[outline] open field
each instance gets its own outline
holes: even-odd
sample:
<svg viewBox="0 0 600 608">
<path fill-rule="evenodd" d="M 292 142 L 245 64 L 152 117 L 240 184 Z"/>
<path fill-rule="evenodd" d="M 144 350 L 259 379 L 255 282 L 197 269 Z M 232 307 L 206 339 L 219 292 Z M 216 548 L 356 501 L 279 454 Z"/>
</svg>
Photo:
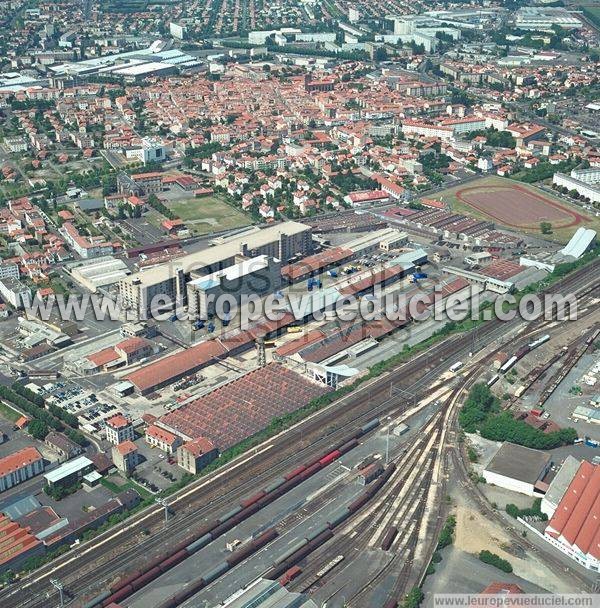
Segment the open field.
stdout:
<svg viewBox="0 0 600 608">
<path fill-rule="evenodd" d="M 251 220 L 241 211 L 234 208 L 217 196 L 207 196 L 209 197 L 193 198 L 166 202 L 167 206 L 179 217 L 183 220 L 194 234 L 202 234 L 241 227 L 251 224 Z"/>
<path fill-rule="evenodd" d="M 530 185 L 499 177 L 487 177 L 468 185 L 448 189 L 438 193 L 434 198 L 441 200 L 450 205 L 453 211 L 486 220 L 493 221 L 497 226 L 535 235 L 541 235 L 540 222 L 546 222 L 552 224 L 553 233 L 547 237 L 565 243 L 580 225 L 598 230 L 600 226 L 600 218 L 583 213 L 577 208 Z"/>
<path fill-rule="evenodd" d="M 1 417 L 11 422 L 16 422 L 21 416 L 21 414 L 9 406 L 4 403 L 0 402 L 0 417 Z"/>
</svg>

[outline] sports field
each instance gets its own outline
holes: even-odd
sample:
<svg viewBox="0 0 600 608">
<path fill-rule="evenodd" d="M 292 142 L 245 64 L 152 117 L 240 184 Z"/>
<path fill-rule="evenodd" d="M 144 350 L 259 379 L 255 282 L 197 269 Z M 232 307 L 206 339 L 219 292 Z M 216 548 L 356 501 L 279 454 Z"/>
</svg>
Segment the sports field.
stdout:
<svg viewBox="0 0 600 608">
<path fill-rule="evenodd" d="M 246 226 L 252 223 L 250 218 L 240 210 L 236 209 L 217 196 L 204 197 L 166 202 L 167 206 L 180 218 L 182 219 L 194 234 L 203 234 Z"/>
<path fill-rule="evenodd" d="M 581 211 L 579 208 L 530 185 L 499 177 L 487 177 L 464 185 L 445 190 L 435 195 L 435 199 L 440 200 L 450 205 L 452 210 L 482 219 L 491 220 L 498 226 L 532 234 L 541 234 L 540 223 L 549 222 L 552 226 L 552 233 L 550 237 L 560 241 L 567 241 L 579 226 L 583 225 L 596 229 L 600 226 L 599 218 Z"/>
</svg>

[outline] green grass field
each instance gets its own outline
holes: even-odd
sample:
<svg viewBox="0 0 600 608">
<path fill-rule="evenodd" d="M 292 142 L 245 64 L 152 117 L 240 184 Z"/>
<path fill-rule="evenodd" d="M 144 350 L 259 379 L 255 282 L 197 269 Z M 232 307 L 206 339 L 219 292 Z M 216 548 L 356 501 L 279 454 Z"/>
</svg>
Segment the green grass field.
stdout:
<svg viewBox="0 0 600 608">
<path fill-rule="evenodd" d="M 166 203 L 171 210 L 186 223 L 190 230 L 195 234 L 203 234 L 246 226 L 252 223 L 250 218 L 240 210 L 234 208 L 218 196 L 205 197 L 174 201 Z"/>
<path fill-rule="evenodd" d="M 479 219 L 493 221 L 497 227 L 514 232 L 520 232 L 534 236 L 541 236 L 546 239 L 562 243 L 567 243 L 576 231 L 576 227 L 560 228 L 555 228 L 550 235 L 542 235 L 540 229 L 521 228 L 517 230 L 513 227 L 503 225 L 495 219 L 463 202 L 456 197 L 456 192 L 469 187 L 502 186 L 518 185 L 534 193 L 557 202 L 563 207 L 572 209 L 579 214 L 588 216 L 590 221 L 583 224 L 590 229 L 600 231 L 600 218 L 596 217 L 591 211 L 585 210 L 578 206 L 570 204 L 565 200 L 546 191 L 529 184 L 497 176 L 491 176 L 444 190 L 429 198 L 441 200 L 451 207 L 452 211 Z"/>
<path fill-rule="evenodd" d="M 0 417 L 1 417 L 11 422 L 16 422 L 21 416 L 21 414 L 4 403 L 0 402 Z"/>
</svg>

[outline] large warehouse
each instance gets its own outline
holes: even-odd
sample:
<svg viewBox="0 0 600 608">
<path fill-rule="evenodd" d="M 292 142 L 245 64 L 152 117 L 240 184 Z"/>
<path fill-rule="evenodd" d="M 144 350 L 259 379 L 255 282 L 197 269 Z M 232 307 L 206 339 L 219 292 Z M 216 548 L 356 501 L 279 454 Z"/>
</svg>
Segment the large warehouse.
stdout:
<svg viewBox="0 0 600 608">
<path fill-rule="evenodd" d="M 545 530 L 545 538 L 553 545 L 585 567 L 592 570 L 600 571 L 600 465 L 595 465 L 583 460 L 559 503 Z"/>
<path fill-rule="evenodd" d="M 303 224 L 289 221 L 259 230 L 249 231 L 227 240 L 216 246 L 183 256 L 173 262 L 139 272 L 123 279 L 119 283 L 119 290 L 125 306 L 149 313 L 153 296 L 164 295 L 174 299 L 180 296 L 184 302 L 186 298 L 185 284 L 190 280 L 192 272 L 195 277 L 205 276 L 229 267 L 246 259 L 264 255 L 280 260 L 283 265 L 295 257 L 303 257 L 312 253 L 313 247 L 311 228 Z"/>
<path fill-rule="evenodd" d="M 483 472 L 486 482 L 509 490 L 525 494 L 530 496 L 541 495 L 536 489 L 536 485 L 544 478 L 551 466 L 551 458 L 549 454 L 508 442 L 504 442 Z"/>
</svg>

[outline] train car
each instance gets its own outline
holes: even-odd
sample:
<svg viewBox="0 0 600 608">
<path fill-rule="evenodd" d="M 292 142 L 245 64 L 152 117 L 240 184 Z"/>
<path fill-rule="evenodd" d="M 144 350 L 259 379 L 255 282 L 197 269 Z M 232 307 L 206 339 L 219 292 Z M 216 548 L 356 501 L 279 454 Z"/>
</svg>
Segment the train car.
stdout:
<svg viewBox="0 0 600 608">
<path fill-rule="evenodd" d="M 500 376 L 499 374 L 496 374 L 490 378 L 487 382 L 487 386 L 490 387 L 492 386 L 499 380 Z"/>
<path fill-rule="evenodd" d="M 327 523 L 330 529 L 332 529 L 336 527 L 348 518 L 352 514 L 347 506 L 340 511 L 336 512 L 328 519 Z"/>
<path fill-rule="evenodd" d="M 161 571 L 161 572 L 165 572 L 172 567 L 173 567 L 188 557 L 189 557 L 189 553 L 186 549 L 182 549 L 176 553 L 159 564 L 158 567 Z"/>
<path fill-rule="evenodd" d="M 287 570 L 279 580 L 280 583 L 283 587 L 296 578 L 302 573 L 302 569 L 298 566 L 293 566 Z"/>
<path fill-rule="evenodd" d="M 212 534 L 208 533 L 194 541 L 186 546 L 186 550 L 190 555 L 194 553 L 209 544 L 213 539 Z"/>
<path fill-rule="evenodd" d="M 344 560 L 344 555 L 338 555 L 329 562 L 322 567 L 316 574 L 316 578 L 321 578 L 328 574 L 335 567 Z"/>
<path fill-rule="evenodd" d="M 244 508 L 246 508 L 252 505 L 257 502 L 266 495 L 266 491 L 262 490 L 248 498 L 241 501 L 240 505 Z"/>
<path fill-rule="evenodd" d="M 132 582 L 131 587 L 134 592 L 140 589 L 160 576 L 163 572 L 157 565 L 155 567 L 149 570 L 139 577 L 139 578 Z"/>
<path fill-rule="evenodd" d="M 458 361 L 449 368 L 449 372 L 454 373 L 458 371 L 463 365 L 463 363 L 462 361 Z"/>
<path fill-rule="evenodd" d="M 300 479 L 303 480 L 307 479 L 310 477 L 322 468 L 322 465 L 317 460 L 317 462 L 306 469 L 299 475 Z"/>
<path fill-rule="evenodd" d="M 334 450 L 319 460 L 319 462 L 322 466 L 326 466 L 331 463 L 338 458 L 341 454 L 342 453 L 338 450 Z"/>
<path fill-rule="evenodd" d="M 350 451 L 356 447 L 358 446 L 358 440 L 354 438 L 340 446 L 339 449 L 340 454 L 342 455 Z"/>
<path fill-rule="evenodd" d="M 517 357 L 513 355 L 500 367 L 499 371 L 503 374 L 510 370 L 515 364 L 516 363 L 518 359 Z"/>
<path fill-rule="evenodd" d="M 350 513 L 354 513 L 363 506 L 370 498 L 369 494 L 363 493 L 348 506 Z"/>
<path fill-rule="evenodd" d="M 377 417 L 360 428 L 361 436 L 367 433 L 375 428 L 380 425 L 380 421 Z"/>
<path fill-rule="evenodd" d="M 550 340 L 550 335 L 546 334 L 528 344 L 530 350 L 533 350 L 546 342 Z"/>
<path fill-rule="evenodd" d="M 239 513 L 242 509 L 243 508 L 240 504 L 234 508 L 218 519 L 218 523 L 222 523 L 233 517 Z"/>
<path fill-rule="evenodd" d="M 385 551 L 389 550 L 393 542 L 397 535 L 398 531 L 396 527 L 392 525 L 388 530 L 385 535 L 382 542 L 381 548 Z"/>
<path fill-rule="evenodd" d="M 305 538 L 304 538 L 294 543 L 288 550 L 287 550 L 282 554 L 274 560 L 273 565 L 278 565 L 284 562 L 296 553 L 303 547 L 308 544 L 309 541 Z"/>
<path fill-rule="evenodd" d="M 327 524 L 323 524 L 308 534 L 306 537 L 307 540 L 310 541 L 317 537 L 321 534 L 329 529 L 329 527 Z"/>
<path fill-rule="evenodd" d="M 301 474 L 307 467 L 304 465 L 302 465 L 297 467 L 288 473 L 284 475 L 284 479 L 289 480 L 296 476 Z"/>
</svg>

